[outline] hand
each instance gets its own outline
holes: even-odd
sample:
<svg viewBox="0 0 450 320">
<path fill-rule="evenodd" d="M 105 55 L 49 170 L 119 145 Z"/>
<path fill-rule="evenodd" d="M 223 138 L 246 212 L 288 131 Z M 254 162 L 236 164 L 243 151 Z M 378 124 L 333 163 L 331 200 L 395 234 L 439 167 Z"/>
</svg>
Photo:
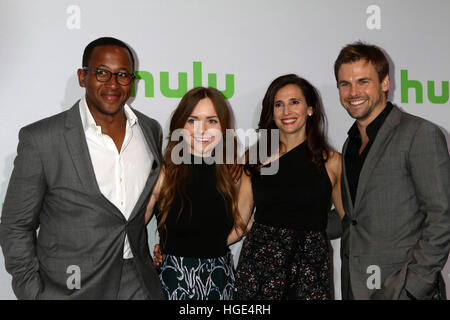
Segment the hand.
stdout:
<svg viewBox="0 0 450 320">
<path fill-rule="evenodd" d="M 242 175 L 243 171 L 243 165 L 237 164 L 233 164 L 233 165 L 229 167 L 229 171 L 235 183 L 237 183 L 240 179 Z"/>
<path fill-rule="evenodd" d="M 160 245 L 159 244 L 155 244 L 153 254 L 154 254 L 153 261 L 155 267 L 157 267 L 162 263 L 163 257 L 162 259 L 162 254 L 160 249 Z"/>
</svg>

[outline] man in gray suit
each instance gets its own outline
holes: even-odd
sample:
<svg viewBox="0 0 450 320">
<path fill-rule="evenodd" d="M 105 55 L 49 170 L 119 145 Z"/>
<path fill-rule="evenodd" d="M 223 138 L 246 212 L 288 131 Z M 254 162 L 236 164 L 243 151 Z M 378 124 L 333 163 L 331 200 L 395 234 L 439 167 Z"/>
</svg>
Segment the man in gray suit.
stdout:
<svg viewBox="0 0 450 320">
<path fill-rule="evenodd" d="M 161 128 L 157 122 L 126 105 L 134 79 L 134 57 L 128 46 L 120 40 L 112 38 L 100 38 L 90 43 L 83 53 L 83 68 L 78 70 L 79 85 L 87 90 L 85 96 L 68 110 L 20 129 L 18 150 L 3 209 L 0 227 L 0 239 L 7 271 L 12 275 L 13 290 L 19 299 L 163 299 L 162 289 L 148 250 L 146 228 L 144 224 L 144 214 L 149 196 L 160 170 Z"/>
<path fill-rule="evenodd" d="M 342 275 L 342 299 L 445 299 L 445 289 L 441 272 L 448 258 L 450 247 L 450 163 L 445 137 L 438 127 L 425 120 L 403 112 L 396 106 L 386 100 L 390 85 L 389 65 L 385 55 L 378 47 L 357 42 L 342 49 L 335 63 L 335 75 L 341 103 L 355 122 L 343 147 L 342 197 L 346 215 L 342 221 L 343 233 L 341 241 Z"/>
</svg>

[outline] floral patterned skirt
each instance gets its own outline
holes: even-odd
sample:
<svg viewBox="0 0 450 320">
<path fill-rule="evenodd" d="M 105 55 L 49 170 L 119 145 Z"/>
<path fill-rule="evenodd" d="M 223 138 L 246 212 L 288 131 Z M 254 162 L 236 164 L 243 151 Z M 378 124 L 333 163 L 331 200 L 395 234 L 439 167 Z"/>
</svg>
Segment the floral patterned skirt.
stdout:
<svg viewBox="0 0 450 320">
<path fill-rule="evenodd" d="M 332 299 L 331 288 L 329 244 L 325 231 L 295 231 L 291 229 L 273 227 L 254 222 L 252 227 L 243 244 L 236 273 L 237 298 L 243 300 L 279 300 L 292 299 L 303 300 Z"/>
<path fill-rule="evenodd" d="M 165 296 L 169 300 L 232 300 L 235 296 L 236 289 L 234 285 L 235 279 L 233 262 L 231 252 L 223 257 L 213 258 L 194 258 L 174 256 L 174 255 L 163 254 L 163 261 L 160 266 L 160 278 Z"/>
</svg>

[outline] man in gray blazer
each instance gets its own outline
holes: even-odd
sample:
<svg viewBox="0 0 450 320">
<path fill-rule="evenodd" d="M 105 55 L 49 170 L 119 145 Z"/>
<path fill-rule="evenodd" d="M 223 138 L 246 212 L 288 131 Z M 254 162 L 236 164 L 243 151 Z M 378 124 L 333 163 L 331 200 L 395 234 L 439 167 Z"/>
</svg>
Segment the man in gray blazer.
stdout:
<svg viewBox="0 0 450 320">
<path fill-rule="evenodd" d="M 78 70 L 79 85 L 86 88 L 86 95 L 69 110 L 29 125 L 20 130 L 18 149 L 3 208 L 0 229 L 0 239 L 7 271 L 12 275 L 13 290 L 19 299 L 163 299 L 162 289 L 148 249 L 144 214 L 149 196 L 160 170 L 161 126 L 155 121 L 126 105 L 134 79 L 134 57 L 128 46 L 120 40 L 112 38 L 100 38 L 90 43 L 83 53 L 83 68 Z"/>
<path fill-rule="evenodd" d="M 396 106 L 387 101 L 387 94 L 390 86 L 389 65 L 385 55 L 378 47 L 358 42 L 342 48 L 335 64 L 335 75 L 341 103 L 355 122 L 343 147 L 342 193 L 345 216 L 342 223 L 343 233 L 341 241 L 342 277 L 342 299 L 445 299 L 445 289 L 441 272 L 448 258 L 450 247 L 450 161 L 445 137 L 438 127 L 425 120 L 403 112 Z"/>
</svg>

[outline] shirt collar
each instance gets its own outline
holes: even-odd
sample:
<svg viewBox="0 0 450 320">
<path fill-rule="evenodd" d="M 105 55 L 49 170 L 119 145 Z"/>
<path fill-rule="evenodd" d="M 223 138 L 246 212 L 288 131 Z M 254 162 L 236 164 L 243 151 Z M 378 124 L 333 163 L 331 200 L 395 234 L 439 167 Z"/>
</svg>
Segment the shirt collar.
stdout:
<svg viewBox="0 0 450 320">
<path fill-rule="evenodd" d="M 383 111 L 367 126 L 366 131 L 367 134 L 369 138 L 369 140 L 373 140 L 377 134 L 382 125 L 385 121 L 391 110 L 392 110 L 393 106 L 391 102 L 387 102 L 387 104 Z M 354 138 L 360 138 L 360 134 L 357 126 L 357 122 L 355 121 L 351 128 L 349 129 L 348 133 L 349 137 Z"/>
<path fill-rule="evenodd" d="M 86 99 L 84 96 L 80 101 L 79 105 L 81 118 L 83 129 L 86 132 L 90 130 L 98 131 L 101 127 L 97 125 L 87 105 Z M 126 104 L 124 106 L 124 110 L 127 120 L 127 126 L 131 127 L 139 120 L 131 108 Z"/>
</svg>

